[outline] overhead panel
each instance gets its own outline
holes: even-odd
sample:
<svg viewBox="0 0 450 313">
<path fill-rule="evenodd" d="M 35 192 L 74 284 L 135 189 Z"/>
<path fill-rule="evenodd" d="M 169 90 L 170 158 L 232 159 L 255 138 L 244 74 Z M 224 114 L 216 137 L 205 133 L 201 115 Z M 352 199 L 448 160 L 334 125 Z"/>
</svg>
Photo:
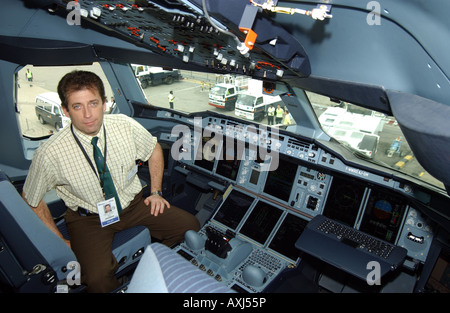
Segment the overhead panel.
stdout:
<svg viewBox="0 0 450 313">
<path fill-rule="evenodd" d="M 215 0 L 199 1 L 188 1 L 184 0 L 174 1 L 66 1 L 60 0 L 44 7 L 51 12 L 66 16 L 68 23 L 78 23 L 85 27 L 93 27 L 102 30 L 110 35 L 131 41 L 160 55 L 174 57 L 185 63 L 192 63 L 210 71 L 246 75 L 273 80 L 288 76 L 306 77 L 310 75 L 309 59 L 300 43 L 285 30 L 271 20 L 270 13 L 246 1 L 236 0 L 219 1 Z"/>
</svg>

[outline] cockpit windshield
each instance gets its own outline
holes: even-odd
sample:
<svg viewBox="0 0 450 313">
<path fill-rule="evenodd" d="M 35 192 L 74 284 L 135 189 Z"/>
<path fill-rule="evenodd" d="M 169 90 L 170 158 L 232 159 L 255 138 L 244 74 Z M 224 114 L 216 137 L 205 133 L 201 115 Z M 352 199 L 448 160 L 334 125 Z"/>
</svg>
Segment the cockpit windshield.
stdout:
<svg viewBox="0 0 450 313">
<path fill-rule="evenodd" d="M 355 156 L 369 160 L 376 164 L 396 170 L 408 175 L 421 179 L 423 181 L 444 189 L 443 184 L 425 171 L 416 158 L 394 117 L 390 116 L 355 105 L 316 94 L 307 92 L 309 98 L 319 121 L 324 131 L 352 151 Z"/>
<path fill-rule="evenodd" d="M 286 86 L 281 86 L 283 90 L 277 90 L 278 84 L 274 89 L 266 90 L 265 85 L 261 87 L 251 79 L 244 77 L 237 77 L 225 81 L 221 75 L 180 70 L 183 78 L 169 85 L 162 83 L 142 89 L 148 102 L 152 105 L 164 108 L 170 108 L 168 97 L 170 90 L 175 95 L 174 110 L 186 113 L 194 113 L 208 110 L 236 118 L 242 119 L 248 123 L 259 123 L 286 130 L 294 133 L 299 131 L 293 112 L 289 112 L 277 95 L 286 94 Z M 357 105 L 311 92 L 305 91 L 306 96 L 311 105 L 323 131 L 351 151 L 355 157 L 401 172 L 443 189 L 443 184 L 425 171 L 414 156 L 394 117 L 370 110 Z M 211 98 L 216 95 L 218 90 L 227 90 L 227 94 L 219 100 L 212 102 Z M 223 104 L 218 105 L 217 101 Z"/>
<path fill-rule="evenodd" d="M 275 84 L 269 88 L 260 81 L 242 76 L 235 76 L 180 70 L 165 70 L 142 65 L 141 71 L 133 71 L 147 101 L 151 106 L 192 114 L 207 111 L 223 114 L 247 123 L 255 123 L 267 125 L 303 136 L 302 121 L 297 120 L 306 112 L 289 112 L 280 97 L 288 92 L 290 97 L 297 97 L 302 104 L 310 105 L 317 119 L 318 127 L 328 136 L 334 139 L 368 165 L 374 164 L 398 171 L 443 189 L 443 184 L 424 170 L 415 157 L 394 117 L 374 111 L 343 101 L 296 88 L 290 88 L 283 84 Z M 73 67 L 35 67 L 29 66 L 21 69 L 17 77 L 17 110 L 22 132 L 25 137 L 38 138 L 57 131 L 68 123 L 67 118 L 62 114 L 58 101 L 51 107 L 47 108 L 52 101 L 42 97 L 56 96 L 56 83 L 63 74 L 74 69 L 85 68 L 84 66 Z M 89 69 L 101 75 L 106 83 L 107 93 L 107 112 L 115 113 L 113 93 L 100 66 L 94 63 Z M 41 101 L 46 101 L 47 114 L 39 115 L 38 108 Z M 28 68 L 34 73 L 33 82 L 26 81 L 25 74 Z M 54 115 L 54 120 L 47 121 L 42 118 Z"/>
</svg>

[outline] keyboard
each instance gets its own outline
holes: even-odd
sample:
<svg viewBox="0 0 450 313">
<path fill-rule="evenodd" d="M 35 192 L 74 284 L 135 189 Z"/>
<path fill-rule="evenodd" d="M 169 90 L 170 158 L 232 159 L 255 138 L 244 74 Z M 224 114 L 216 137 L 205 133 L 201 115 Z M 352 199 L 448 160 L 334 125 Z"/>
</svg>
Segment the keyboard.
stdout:
<svg viewBox="0 0 450 313">
<path fill-rule="evenodd" d="M 365 280 L 372 269 L 369 265 L 369 262 L 375 261 L 380 264 L 380 277 L 398 268 L 404 261 L 408 250 L 380 239 L 328 218 L 322 215 L 318 215 L 310 221 L 301 235 L 295 244 L 296 248 L 334 266 L 339 268 L 355 276 Z"/>
<path fill-rule="evenodd" d="M 326 234 L 331 234 L 335 235 L 337 239 L 343 243 L 351 246 L 355 248 L 359 248 L 364 250 L 369 253 L 372 253 L 377 256 L 387 259 L 393 250 L 394 250 L 395 246 L 389 243 L 370 236 L 355 229 L 341 224 L 332 220 L 328 219 L 324 219 L 321 224 L 317 228 L 317 230 L 325 233 Z"/>
</svg>

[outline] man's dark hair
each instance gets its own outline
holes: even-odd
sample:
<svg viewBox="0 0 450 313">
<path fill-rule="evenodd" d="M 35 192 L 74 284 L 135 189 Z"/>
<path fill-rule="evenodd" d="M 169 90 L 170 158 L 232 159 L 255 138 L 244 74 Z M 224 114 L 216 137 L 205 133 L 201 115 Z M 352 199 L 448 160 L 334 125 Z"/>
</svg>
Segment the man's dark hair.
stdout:
<svg viewBox="0 0 450 313">
<path fill-rule="evenodd" d="M 63 107 L 68 110 L 67 98 L 70 92 L 86 89 L 92 89 L 98 91 L 103 102 L 107 101 L 106 100 L 104 85 L 102 81 L 99 76 L 92 72 L 79 70 L 76 70 L 71 72 L 64 75 L 58 84 L 57 91 L 61 101 Z"/>
</svg>

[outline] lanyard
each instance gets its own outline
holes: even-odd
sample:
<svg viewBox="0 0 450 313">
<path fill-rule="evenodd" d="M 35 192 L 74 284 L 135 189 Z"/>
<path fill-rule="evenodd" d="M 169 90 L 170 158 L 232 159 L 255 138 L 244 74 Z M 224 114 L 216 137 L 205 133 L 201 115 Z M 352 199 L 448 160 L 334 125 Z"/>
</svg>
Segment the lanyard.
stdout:
<svg viewBox="0 0 450 313">
<path fill-rule="evenodd" d="M 75 134 L 73 130 L 73 126 L 71 123 L 71 131 L 73 135 L 76 142 L 80 148 L 89 164 L 97 177 L 99 179 L 102 190 L 103 190 L 103 178 L 106 167 L 107 146 L 106 137 L 106 132 L 105 127 L 103 127 L 104 131 L 104 142 L 105 140 L 104 149 L 104 155 L 103 170 L 101 174 L 101 180 L 92 162 L 81 143 Z"/>
</svg>

